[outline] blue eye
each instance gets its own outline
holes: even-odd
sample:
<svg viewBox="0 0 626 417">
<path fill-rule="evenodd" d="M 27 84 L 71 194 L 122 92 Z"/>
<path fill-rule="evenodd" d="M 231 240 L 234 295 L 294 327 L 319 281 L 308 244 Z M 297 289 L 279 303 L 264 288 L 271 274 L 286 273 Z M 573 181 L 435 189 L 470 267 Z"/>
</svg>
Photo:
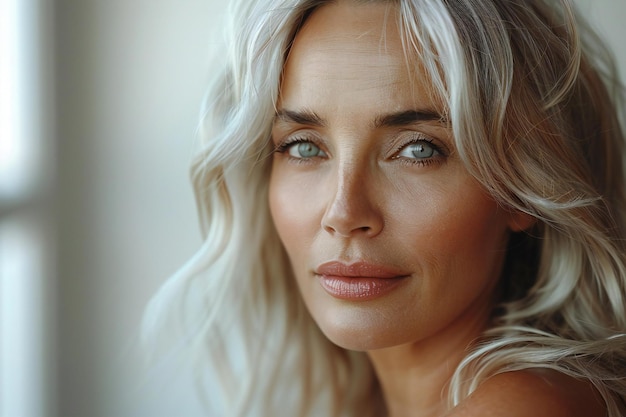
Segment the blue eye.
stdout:
<svg viewBox="0 0 626 417">
<path fill-rule="evenodd" d="M 308 159 L 318 157 L 325 157 L 326 155 L 318 146 L 313 143 L 309 141 L 301 141 L 287 145 L 287 151 L 289 155 L 294 158 L 301 159 Z"/>
<path fill-rule="evenodd" d="M 425 140 L 419 140 L 421 141 L 414 142 L 407 145 L 397 154 L 396 158 L 406 158 L 411 159 L 422 160 L 431 158 L 440 154 L 440 153 L 435 146 L 429 142 Z"/>
</svg>

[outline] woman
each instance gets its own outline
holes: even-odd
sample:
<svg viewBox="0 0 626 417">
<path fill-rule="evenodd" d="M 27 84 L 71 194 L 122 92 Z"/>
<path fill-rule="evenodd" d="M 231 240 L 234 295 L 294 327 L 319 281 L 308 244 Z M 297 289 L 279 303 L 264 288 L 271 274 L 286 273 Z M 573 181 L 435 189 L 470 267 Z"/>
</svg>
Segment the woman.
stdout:
<svg viewBox="0 0 626 417">
<path fill-rule="evenodd" d="M 207 241 L 195 259 L 167 284 L 152 306 L 152 318 L 165 314 L 164 301 L 179 300 L 186 290 L 197 303 L 185 313 L 199 324 L 189 329 L 210 376 L 218 378 L 221 391 L 208 397 L 227 407 L 222 415 L 485 416 L 618 416 L 625 413 L 626 320 L 625 195 L 622 134 L 617 109 L 619 96 L 610 64 L 596 40 L 576 21 L 569 2 L 437 0 L 389 1 L 335 0 L 243 1 L 233 9 L 231 51 L 211 95 L 193 176 Z"/>
</svg>

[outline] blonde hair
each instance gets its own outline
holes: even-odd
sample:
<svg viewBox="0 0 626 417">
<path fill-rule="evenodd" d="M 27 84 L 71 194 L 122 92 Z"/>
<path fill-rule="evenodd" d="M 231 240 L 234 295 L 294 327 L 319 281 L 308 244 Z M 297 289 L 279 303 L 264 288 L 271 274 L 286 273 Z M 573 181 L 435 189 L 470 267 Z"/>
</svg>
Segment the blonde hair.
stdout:
<svg viewBox="0 0 626 417">
<path fill-rule="evenodd" d="M 528 213 L 538 221 L 531 230 L 512 235 L 500 289 L 503 302 L 494 313 L 494 323 L 459 365 L 449 387 L 450 407 L 459 403 L 485 379 L 497 373 L 535 367 L 550 368 L 593 383 L 606 402 L 610 417 L 616 417 L 625 411 L 626 381 L 620 374 L 626 369 L 626 185 L 624 181 L 624 138 L 618 113 L 622 93 L 608 52 L 592 32 L 578 19 L 568 1 L 546 1 L 397 0 L 388 2 L 397 8 L 408 64 L 423 65 L 446 108 L 460 155 L 468 169 L 503 206 Z M 374 373 L 364 353 L 346 351 L 330 343 L 316 327 L 300 299 L 286 255 L 276 234 L 266 202 L 270 159 L 269 134 L 276 108 L 284 59 L 298 30 L 311 12 L 329 0 L 246 0 L 234 2 L 226 43 L 230 48 L 210 92 L 200 132 L 201 143 L 191 171 L 206 242 L 196 256 L 164 285 L 149 307 L 145 322 L 145 334 L 154 334 L 172 317 L 183 318 L 185 343 L 197 353 L 203 375 L 218 378 L 220 392 L 214 392 L 209 400 L 222 398 L 226 416 L 313 415 L 375 416 L 385 409 Z"/>
</svg>

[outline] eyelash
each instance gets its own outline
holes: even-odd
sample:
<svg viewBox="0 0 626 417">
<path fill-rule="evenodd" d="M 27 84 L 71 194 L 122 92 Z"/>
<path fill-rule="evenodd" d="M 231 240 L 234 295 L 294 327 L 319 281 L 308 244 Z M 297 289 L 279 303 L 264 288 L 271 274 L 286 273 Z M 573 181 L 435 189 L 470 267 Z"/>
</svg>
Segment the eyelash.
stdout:
<svg viewBox="0 0 626 417">
<path fill-rule="evenodd" d="M 288 153 L 290 149 L 295 145 L 302 143 L 310 143 L 318 147 L 323 152 L 322 146 L 319 141 L 314 138 L 302 137 L 292 137 L 294 138 L 289 138 L 276 145 L 273 152 L 275 153 L 286 154 L 291 161 L 298 163 L 306 163 L 311 162 L 312 158 L 297 158 L 293 157 Z"/>
<path fill-rule="evenodd" d="M 418 135 L 418 136 L 409 141 L 404 143 L 397 148 L 392 159 L 396 160 L 404 164 L 412 166 L 418 165 L 419 166 L 428 166 L 434 163 L 439 163 L 443 161 L 446 155 L 442 147 L 435 144 L 433 140 L 423 135 Z M 428 158 L 422 159 L 415 159 L 402 157 L 398 154 L 408 147 L 415 144 L 419 144 L 421 143 L 425 143 L 434 150 L 436 154 Z"/>
<path fill-rule="evenodd" d="M 433 140 L 428 137 L 422 135 L 418 135 L 411 140 L 400 145 L 396 150 L 391 159 L 395 160 L 403 164 L 411 166 L 428 166 L 432 164 L 441 162 L 447 156 L 442 147 L 435 144 Z M 275 146 L 273 153 L 287 154 L 291 161 L 299 163 L 309 163 L 314 158 L 297 158 L 293 157 L 288 154 L 289 150 L 295 145 L 302 143 L 310 143 L 322 149 L 322 145 L 314 138 L 294 137 L 285 140 Z M 433 149 L 436 154 L 431 157 L 423 159 L 415 159 L 402 157 L 398 154 L 410 145 L 425 143 Z"/>
<path fill-rule="evenodd" d="M 295 137 L 296 138 L 291 138 L 284 141 L 276 145 L 274 149 L 274 153 L 284 153 L 288 151 L 290 147 L 291 147 L 295 144 L 304 143 L 312 143 L 318 145 L 315 141 L 307 138 L 303 138 Z"/>
</svg>

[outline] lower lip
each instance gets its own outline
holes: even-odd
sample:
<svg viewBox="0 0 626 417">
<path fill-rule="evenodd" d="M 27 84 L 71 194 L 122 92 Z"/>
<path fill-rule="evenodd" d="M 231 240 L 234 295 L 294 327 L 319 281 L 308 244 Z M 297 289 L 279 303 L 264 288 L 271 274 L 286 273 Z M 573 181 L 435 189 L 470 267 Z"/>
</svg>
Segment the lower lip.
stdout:
<svg viewBox="0 0 626 417">
<path fill-rule="evenodd" d="M 340 276 L 318 275 L 321 285 L 325 291 L 335 298 L 346 300 L 361 301 L 371 300 L 382 296 L 388 293 L 401 284 L 405 277 L 384 278 L 368 277 L 350 277 Z"/>
</svg>

